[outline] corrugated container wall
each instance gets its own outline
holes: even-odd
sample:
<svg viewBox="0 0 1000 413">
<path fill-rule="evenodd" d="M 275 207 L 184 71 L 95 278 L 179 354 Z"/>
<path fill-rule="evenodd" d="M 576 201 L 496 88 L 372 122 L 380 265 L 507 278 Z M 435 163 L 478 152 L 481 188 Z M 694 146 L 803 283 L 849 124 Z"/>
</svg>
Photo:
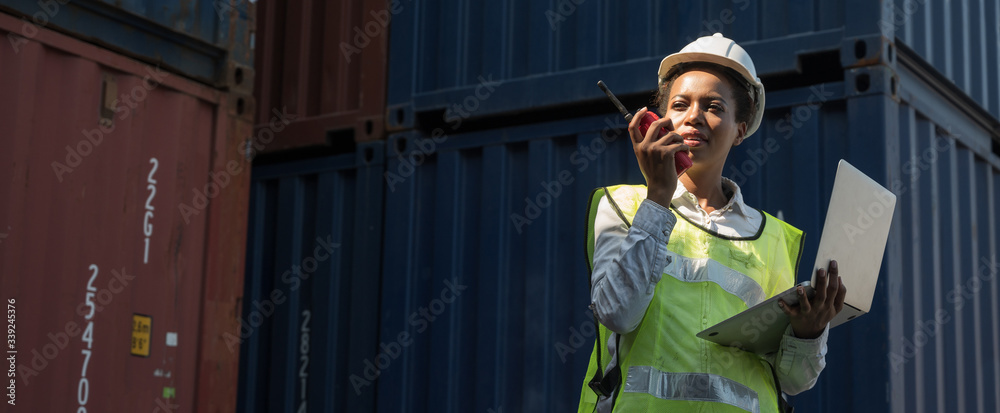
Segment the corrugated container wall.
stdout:
<svg viewBox="0 0 1000 413">
<path fill-rule="evenodd" d="M 893 9 L 883 11 L 885 17 L 879 23 L 887 37 L 894 37 L 908 45 L 996 118 L 1000 118 L 1000 4 L 994 0 L 965 1 L 894 0 L 885 2 L 885 7 Z"/>
<path fill-rule="evenodd" d="M 471 108 L 461 100 L 491 82 L 502 82 L 506 87 L 472 109 L 476 116 L 516 113 L 579 103 L 597 96 L 592 84 L 602 77 L 619 95 L 648 94 L 660 60 L 700 36 L 720 32 L 740 42 L 755 59 L 758 75 L 764 78 L 806 73 L 825 65 L 837 64 L 841 43 L 858 38 L 875 40 L 858 59 L 852 54 L 842 57 L 844 67 L 880 54 L 878 22 L 881 14 L 879 1 L 821 1 L 772 2 L 738 1 L 678 2 L 634 1 L 627 8 L 614 1 L 535 1 L 521 0 L 485 3 L 465 0 L 444 0 L 421 4 L 405 2 L 392 22 L 388 125 L 401 129 L 442 116 L 460 115 Z"/>
<path fill-rule="evenodd" d="M 796 75 L 803 79 L 820 66 L 837 63 L 839 44 L 860 38 L 876 40 L 839 55 L 841 66 L 867 65 L 886 46 L 878 44 L 878 38 L 902 39 L 991 113 L 1000 119 L 1000 8 L 995 1 L 829 1 L 823 0 L 784 2 L 739 0 L 733 1 L 677 2 L 637 1 L 624 8 L 614 1 L 517 1 L 485 3 L 465 0 L 441 0 L 418 5 L 404 1 L 392 21 L 388 124 L 393 128 L 409 128 L 427 118 L 463 113 L 454 106 L 486 80 L 506 83 L 505 90 L 477 107 L 475 116 L 507 114 L 574 104 L 593 97 L 593 89 L 576 87 L 602 75 L 622 95 L 647 93 L 659 60 L 700 36 L 720 32 L 740 42 L 755 59 L 758 75 L 766 80 Z M 635 10 L 649 10 L 637 16 Z"/>
<path fill-rule="evenodd" d="M 576 406 L 594 338 L 589 309 L 588 273 L 583 254 L 585 211 L 591 189 L 605 185 L 644 182 L 618 115 L 611 113 L 602 116 L 451 135 L 439 145 L 422 133 L 391 135 L 389 148 L 406 148 L 400 156 L 390 152 L 386 171 L 405 178 L 388 184 L 380 343 L 390 343 L 404 331 L 414 340 L 378 377 L 379 412 L 420 411 L 570 411 Z M 798 88 L 771 94 L 765 128 L 731 155 L 728 174 L 743 186 L 748 203 L 779 215 L 808 233 L 800 278 L 808 278 L 838 159 L 845 158 L 882 182 L 887 181 L 884 115 L 893 101 L 881 91 L 856 92 L 852 80 Z M 802 403 L 810 412 L 823 405 L 834 411 L 865 411 L 866 406 L 885 404 L 885 387 L 875 386 L 844 387 L 841 379 L 863 370 L 872 383 L 889 382 L 885 349 L 870 350 L 872 336 L 885 338 L 887 275 L 872 313 L 835 332 L 830 344 L 829 365 L 818 387 Z M 818 100 L 814 90 L 823 90 L 823 102 L 792 126 L 785 116 Z M 461 286 L 456 303 L 434 309 L 452 283 Z M 850 397 L 824 397 L 826 391 L 849 392 Z M 411 162 L 420 163 L 409 176 L 405 174 Z M 432 309 L 431 317 L 424 317 L 421 308 Z M 431 156 L 420 149 L 435 145 Z M 804 173 L 789 174 L 789 167 Z"/>
<path fill-rule="evenodd" d="M 888 289 L 889 314 L 887 359 L 889 363 L 891 406 L 894 412 L 925 412 L 940 411 L 993 412 L 1000 410 L 1000 321 L 997 277 L 1000 273 L 1000 156 L 1000 126 L 966 96 L 943 79 L 931 83 L 933 69 L 913 52 L 900 53 L 900 103 L 887 116 L 888 124 L 896 124 L 888 138 L 891 149 L 889 185 L 898 196 L 887 260 L 890 270 Z"/>
<path fill-rule="evenodd" d="M 365 370 L 364 360 L 374 360 L 377 350 L 383 203 L 383 142 L 361 144 L 357 153 L 294 163 L 254 168 L 251 207 L 243 318 L 246 322 L 241 353 L 240 412 L 286 412 L 373 411 L 376 404 L 372 385 L 363 393 L 351 393 L 350 373 Z"/>
<path fill-rule="evenodd" d="M 898 27 L 893 36 L 880 22 L 894 17 L 893 2 L 841 1 L 787 2 L 712 1 L 698 4 L 646 2 L 623 9 L 611 1 L 475 2 L 457 0 L 428 3 L 401 2 L 393 11 L 387 120 L 389 140 L 359 147 L 357 154 L 272 165 L 254 177 L 250 248 L 244 320 L 270 307 L 248 302 L 278 291 L 289 297 L 244 345 L 242 405 L 285 411 L 318 405 L 385 412 L 424 411 L 574 411 L 594 340 L 583 249 L 585 210 L 593 187 L 621 183 L 643 183 L 621 119 L 594 85 L 601 78 L 632 108 L 647 103 L 660 59 L 702 34 L 720 31 L 746 45 L 767 88 L 767 110 L 760 131 L 732 152 L 723 173 L 741 185 L 748 203 L 780 217 L 807 232 L 799 280 L 810 277 L 838 160 L 844 158 L 899 195 L 892 229 L 871 313 L 831 332 L 826 369 L 814 388 L 792 399 L 801 411 L 825 412 L 996 411 L 1000 403 L 1000 300 L 996 280 L 1000 242 L 1000 125 L 988 94 L 999 86 L 975 71 L 968 89 L 917 45 L 910 47 Z M 974 45 L 996 22 L 956 30 L 949 44 Z M 338 242 L 342 261 L 321 262 L 320 240 Z M 315 310 L 338 328 L 317 333 L 311 324 Z M 312 257 L 317 271 L 291 278 Z M 372 268 L 370 247 L 380 245 L 379 269 Z M 315 347 L 343 350 L 331 361 Z M 290 292 L 297 278 L 317 286 Z M 377 310 L 377 330 L 373 332 L 370 317 Z M 368 289 L 377 273 L 379 290 Z"/>
<path fill-rule="evenodd" d="M 0 0 L 0 10 L 23 17 L 17 28 L 12 28 L 7 38 L 15 48 L 44 28 L 62 31 L 88 42 L 94 43 L 131 57 L 219 88 L 240 89 L 244 79 L 253 79 L 253 30 L 254 0 L 211 0 L 171 1 L 155 0 L 133 1 L 97 0 Z"/>
<path fill-rule="evenodd" d="M 335 152 L 351 152 L 356 142 L 384 139 L 384 124 L 388 27 L 392 14 L 384 0 L 356 0 L 332 2 L 317 0 L 289 2 L 266 0 L 258 4 L 258 52 L 255 63 L 257 75 L 255 93 L 258 103 L 258 131 L 268 128 L 277 113 L 284 112 L 295 119 L 286 127 L 274 131 L 274 142 L 261 147 L 261 151 L 270 152 L 303 147 L 332 146 Z"/>
<path fill-rule="evenodd" d="M 0 186 L 0 291 L 11 320 L 4 352 L 16 368 L 15 407 L 35 412 L 74 411 L 131 412 L 146 411 L 234 411 L 238 368 L 238 344 L 231 344 L 224 333 L 238 334 L 239 299 L 242 288 L 249 166 L 237 149 L 252 128 L 251 113 L 237 114 L 237 97 L 42 27 L 15 48 L 5 40 L 22 30 L 24 20 L 0 12 L 0 35 L 5 41 L 0 50 L 0 124 L 3 128 L 0 162 L 4 171 Z"/>
</svg>

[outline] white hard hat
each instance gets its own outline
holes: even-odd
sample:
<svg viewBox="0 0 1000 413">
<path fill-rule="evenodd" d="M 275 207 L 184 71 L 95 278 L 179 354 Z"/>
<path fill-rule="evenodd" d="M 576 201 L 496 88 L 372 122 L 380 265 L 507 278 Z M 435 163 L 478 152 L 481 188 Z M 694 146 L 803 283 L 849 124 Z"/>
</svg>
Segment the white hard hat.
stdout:
<svg viewBox="0 0 1000 413">
<path fill-rule="evenodd" d="M 749 137 L 757 130 L 761 123 L 765 101 L 764 89 L 760 80 L 756 75 L 755 67 L 751 58 L 742 47 L 720 33 L 716 33 L 712 36 L 706 36 L 699 38 L 686 46 L 678 52 L 665 57 L 662 61 L 658 73 L 658 85 L 662 86 L 677 64 L 692 62 L 704 62 L 716 64 L 733 70 L 741 76 L 753 90 L 753 100 L 755 104 L 753 118 L 747 128 L 745 137 Z"/>
</svg>

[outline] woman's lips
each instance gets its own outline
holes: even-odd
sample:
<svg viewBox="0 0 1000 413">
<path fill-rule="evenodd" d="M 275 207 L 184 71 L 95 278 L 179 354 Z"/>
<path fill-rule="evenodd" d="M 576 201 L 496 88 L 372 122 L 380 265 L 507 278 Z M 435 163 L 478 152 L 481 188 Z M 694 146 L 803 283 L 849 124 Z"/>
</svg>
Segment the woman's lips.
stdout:
<svg viewBox="0 0 1000 413">
<path fill-rule="evenodd" d="M 686 131 L 681 133 L 684 143 L 690 147 L 698 147 L 706 143 L 705 136 L 699 132 L 693 131 Z"/>
</svg>

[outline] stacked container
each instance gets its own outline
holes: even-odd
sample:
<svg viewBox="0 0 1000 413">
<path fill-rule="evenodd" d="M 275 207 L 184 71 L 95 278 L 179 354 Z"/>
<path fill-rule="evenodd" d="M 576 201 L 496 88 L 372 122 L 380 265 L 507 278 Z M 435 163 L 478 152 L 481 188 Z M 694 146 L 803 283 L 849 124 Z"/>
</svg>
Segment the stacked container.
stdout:
<svg viewBox="0 0 1000 413">
<path fill-rule="evenodd" d="M 270 122 L 279 112 L 294 117 L 288 127 L 274 131 L 274 143 L 270 143 L 265 132 L 259 151 L 270 152 L 308 147 L 328 147 L 337 153 L 353 149 L 355 143 L 384 139 L 385 85 L 388 27 L 393 14 L 382 1 L 354 0 L 337 2 L 309 1 L 288 3 L 267 1 L 260 3 L 257 36 L 259 43 L 258 49 L 256 91 L 259 100 L 257 133 L 270 126 Z"/>
<path fill-rule="evenodd" d="M 396 13 L 387 1 L 360 0 L 333 2 L 319 0 L 296 2 L 265 1 L 258 4 L 257 73 L 255 94 L 259 103 L 252 152 L 256 155 L 251 194 L 247 270 L 242 314 L 239 412 L 374 411 L 375 405 L 374 385 L 366 393 L 352 393 L 349 372 L 364 370 L 364 360 L 375 358 L 377 350 L 384 172 L 386 63 L 389 25 Z M 299 162 L 278 162 L 290 158 L 309 158 Z M 280 117 L 288 118 L 288 124 L 274 123 Z"/>
<path fill-rule="evenodd" d="M 7 392 L 11 410 L 131 412 L 166 411 L 235 411 L 238 367 L 238 317 L 242 287 L 250 164 L 239 150 L 252 129 L 252 92 L 243 79 L 252 78 L 250 43 L 252 6 L 232 7 L 216 12 L 213 2 L 191 2 L 180 5 L 157 2 L 121 6 L 97 1 L 0 1 L 0 35 L 4 40 L 0 52 L 0 125 L 4 125 L 0 161 L 5 171 L 0 186 L 5 201 L 0 204 L 0 291 L 9 316 L 4 357 L 9 357 L 11 386 Z"/>
<path fill-rule="evenodd" d="M 388 141 L 359 146 L 356 154 L 267 166 L 264 198 L 255 198 L 254 211 L 260 210 L 251 243 L 268 278 L 306 263 L 323 234 L 334 233 L 346 261 L 317 264 L 312 287 L 271 326 L 278 355 L 248 361 L 251 368 L 284 368 L 283 377 L 243 390 L 248 400 L 281 399 L 268 407 L 289 410 L 311 404 L 317 388 L 332 389 L 321 406 L 374 406 L 375 411 L 574 411 L 594 341 L 584 250 L 585 210 L 593 187 L 623 183 L 644 184 L 620 116 L 594 84 L 602 79 L 633 109 L 649 103 L 660 59 L 700 36 L 720 32 L 740 43 L 752 56 L 767 91 L 767 109 L 760 131 L 731 152 L 724 174 L 740 184 L 748 203 L 778 216 L 807 233 L 799 280 L 810 278 L 838 160 L 845 159 L 899 196 L 872 312 L 831 332 L 826 368 L 814 389 L 792 398 L 798 409 L 812 411 L 995 411 L 1000 405 L 1000 297 L 995 280 L 1000 249 L 1000 104 L 997 5 L 822 1 L 761 4 L 747 1 L 670 4 L 649 1 L 625 6 L 597 1 L 483 2 L 456 0 L 437 4 L 393 2 L 386 114 Z M 316 336 L 304 334 L 304 308 L 324 300 L 338 303 L 323 310 L 340 322 L 319 341 L 349 358 L 317 366 L 301 349 L 315 350 Z M 374 292 L 372 277 L 378 277 L 378 306 L 368 304 Z M 280 238 L 283 225 L 292 225 L 292 239 Z M 264 280 L 258 298 L 274 289 Z M 299 376 L 289 370 L 298 356 Z M 288 244 L 292 252 L 271 252 Z"/>
</svg>

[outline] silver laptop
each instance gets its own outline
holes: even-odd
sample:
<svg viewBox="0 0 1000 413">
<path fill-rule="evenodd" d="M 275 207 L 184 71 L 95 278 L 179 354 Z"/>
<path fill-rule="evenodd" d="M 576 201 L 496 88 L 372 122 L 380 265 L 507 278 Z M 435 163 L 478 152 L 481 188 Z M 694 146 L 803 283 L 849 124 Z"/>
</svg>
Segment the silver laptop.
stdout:
<svg viewBox="0 0 1000 413">
<path fill-rule="evenodd" d="M 869 312 L 872 302 L 896 201 L 895 195 L 845 161 L 840 160 L 812 275 L 812 280 L 798 284 L 806 287 L 808 297 L 814 297 L 815 271 L 820 268 L 827 268 L 831 258 L 838 261 L 839 273 L 847 290 L 844 309 L 829 323 L 832 328 Z M 723 345 L 736 347 L 760 354 L 767 354 L 778 350 L 781 338 L 790 321 L 778 305 L 779 298 L 791 305 L 798 305 L 798 296 L 794 287 L 696 334 L 701 338 Z"/>
</svg>

